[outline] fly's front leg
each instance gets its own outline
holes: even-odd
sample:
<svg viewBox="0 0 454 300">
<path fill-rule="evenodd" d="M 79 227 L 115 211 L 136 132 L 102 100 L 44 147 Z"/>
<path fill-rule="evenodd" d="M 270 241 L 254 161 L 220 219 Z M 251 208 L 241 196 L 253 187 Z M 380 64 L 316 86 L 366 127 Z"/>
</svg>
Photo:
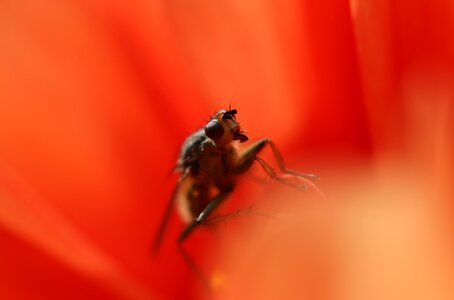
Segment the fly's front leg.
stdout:
<svg viewBox="0 0 454 300">
<path fill-rule="evenodd" d="M 294 183 L 285 179 L 285 178 L 278 176 L 272 167 L 262 159 L 258 157 L 254 158 L 261 166 L 270 177 L 284 184 L 295 188 L 302 189 L 306 189 L 306 184 L 300 184 Z"/>
<path fill-rule="evenodd" d="M 293 175 L 299 177 L 304 177 L 313 180 L 318 180 L 320 176 L 313 174 L 301 173 L 296 171 L 290 170 L 286 168 L 283 158 L 279 150 L 275 144 L 275 143 L 268 139 L 266 139 L 272 150 L 280 169 L 284 174 L 288 174 Z"/>
<path fill-rule="evenodd" d="M 252 145 L 246 149 L 240 158 L 239 163 L 234 169 L 230 171 L 233 174 L 238 175 L 243 173 L 247 171 L 251 166 L 254 162 L 258 153 L 261 151 L 268 142 L 268 141 L 267 137 L 256 142 Z"/>
<path fill-rule="evenodd" d="M 300 177 L 307 178 L 313 180 L 318 179 L 318 175 L 301 173 L 287 169 L 285 166 L 283 158 L 280 152 L 275 144 L 271 140 L 267 138 L 263 138 L 248 148 L 241 157 L 239 163 L 236 168 L 231 172 L 234 174 L 239 174 L 243 173 L 248 170 L 255 160 L 259 162 L 259 163 L 268 175 L 282 183 L 295 187 L 299 188 L 303 188 L 306 186 L 293 183 L 280 176 L 278 176 L 274 170 L 262 159 L 257 156 L 260 151 L 268 144 L 271 148 L 274 156 L 278 164 L 279 168 L 281 172 L 288 175 L 292 175 L 296 177 Z"/>
<path fill-rule="evenodd" d="M 178 239 L 179 244 L 186 239 L 192 232 L 196 228 L 206 220 L 206 219 L 219 205 L 233 190 L 233 186 L 222 190 L 215 196 L 198 216 L 183 230 Z"/>
</svg>

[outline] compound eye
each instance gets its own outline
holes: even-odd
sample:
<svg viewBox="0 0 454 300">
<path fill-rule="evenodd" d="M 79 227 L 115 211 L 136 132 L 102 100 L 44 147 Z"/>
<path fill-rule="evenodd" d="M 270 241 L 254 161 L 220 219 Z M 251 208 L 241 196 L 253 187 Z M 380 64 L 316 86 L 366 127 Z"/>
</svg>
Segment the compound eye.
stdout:
<svg viewBox="0 0 454 300">
<path fill-rule="evenodd" d="M 205 132 L 206 136 L 213 140 L 221 138 L 224 134 L 224 130 L 222 124 L 218 122 L 220 121 L 215 120 L 211 120 L 205 127 Z"/>
</svg>

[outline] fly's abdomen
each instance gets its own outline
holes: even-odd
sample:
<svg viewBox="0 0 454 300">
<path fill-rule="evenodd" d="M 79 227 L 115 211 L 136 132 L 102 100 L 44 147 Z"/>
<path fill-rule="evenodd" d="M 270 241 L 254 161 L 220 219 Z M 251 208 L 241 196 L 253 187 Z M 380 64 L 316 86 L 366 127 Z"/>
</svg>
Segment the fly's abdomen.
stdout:
<svg viewBox="0 0 454 300">
<path fill-rule="evenodd" d="M 198 216 L 203 210 L 209 202 L 210 198 L 210 192 L 209 185 L 204 185 L 206 184 L 196 182 L 193 178 L 188 178 L 179 193 L 178 198 L 178 204 L 179 212 L 183 220 L 188 223 Z"/>
</svg>

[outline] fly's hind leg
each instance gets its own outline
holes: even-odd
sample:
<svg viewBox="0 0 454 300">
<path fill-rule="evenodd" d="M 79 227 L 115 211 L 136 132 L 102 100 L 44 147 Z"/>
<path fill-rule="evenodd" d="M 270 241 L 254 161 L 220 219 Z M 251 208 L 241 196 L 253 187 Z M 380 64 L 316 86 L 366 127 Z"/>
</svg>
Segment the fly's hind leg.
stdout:
<svg viewBox="0 0 454 300">
<path fill-rule="evenodd" d="M 212 291 L 213 287 L 209 279 L 199 267 L 198 265 L 189 254 L 183 247 L 181 244 L 178 244 L 178 249 L 180 254 L 192 273 L 196 275 L 197 277 L 203 284 L 207 289 L 208 291 Z"/>
<path fill-rule="evenodd" d="M 222 189 L 208 204 L 203 210 L 181 233 L 178 239 L 178 248 L 183 258 L 190 269 L 201 281 L 205 286 L 210 293 L 214 287 L 209 279 L 199 267 L 196 263 L 183 247 L 182 242 L 199 226 L 204 223 L 211 214 L 221 203 L 233 190 L 233 186 L 226 188 Z"/>
<path fill-rule="evenodd" d="M 183 181 L 187 178 L 189 173 L 185 172 L 178 180 L 177 184 L 176 185 L 173 190 L 172 194 L 168 202 L 166 207 L 157 232 L 153 242 L 152 250 L 154 255 L 156 255 L 157 254 L 163 238 L 165 230 L 169 221 L 174 204 L 180 189 L 180 187 Z"/>
<path fill-rule="evenodd" d="M 251 206 L 240 209 L 226 214 L 214 216 L 214 217 L 207 218 L 203 224 L 203 225 L 214 226 L 218 223 L 220 222 L 224 222 L 230 219 L 246 216 L 253 216 L 276 219 L 277 217 L 268 213 L 262 211 L 256 210 L 254 205 L 251 205 Z"/>
</svg>

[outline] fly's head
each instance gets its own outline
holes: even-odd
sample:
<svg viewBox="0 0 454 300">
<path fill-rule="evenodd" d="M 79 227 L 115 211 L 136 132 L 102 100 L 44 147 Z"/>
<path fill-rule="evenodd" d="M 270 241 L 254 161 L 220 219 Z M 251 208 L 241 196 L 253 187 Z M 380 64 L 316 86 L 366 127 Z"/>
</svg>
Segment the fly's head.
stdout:
<svg viewBox="0 0 454 300">
<path fill-rule="evenodd" d="M 240 142 L 244 142 L 248 140 L 248 138 L 245 134 L 245 132 L 240 126 L 235 117 L 237 113 L 237 109 L 231 109 L 227 110 L 223 109 L 213 115 L 208 123 L 204 126 L 205 135 L 212 140 L 218 145 L 225 145 L 235 140 L 239 140 Z"/>
</svg>

